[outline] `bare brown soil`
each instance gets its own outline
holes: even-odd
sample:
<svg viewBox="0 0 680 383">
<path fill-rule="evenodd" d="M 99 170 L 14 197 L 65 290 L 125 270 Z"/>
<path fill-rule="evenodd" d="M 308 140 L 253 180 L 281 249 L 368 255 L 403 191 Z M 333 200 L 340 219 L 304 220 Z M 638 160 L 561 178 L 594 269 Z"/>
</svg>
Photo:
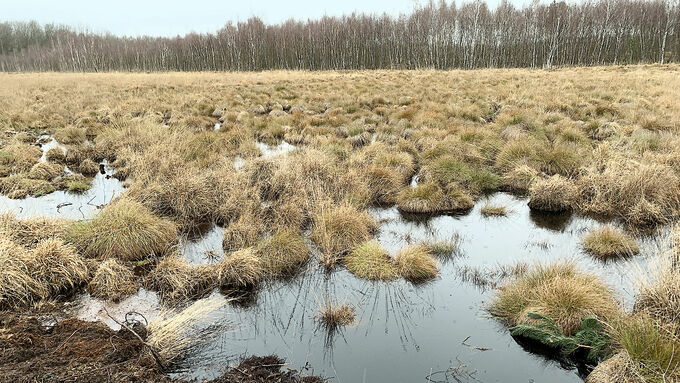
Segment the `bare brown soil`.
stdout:
<svg viewBox="0 0 680 383">
<path fill-rule="evenodd" d="M 161 372 L 150 351 L 131 331 L 124 329 L 115 331 L 101 323 L 86 322 L 76 319 L 66 319 L 53 326 L 43 325 L 36 317 L 9 313 L 0 313 L 0 382 L 172 382 L 172 380 Z M 282 369 L 285 365 L 283 360 L 275 356 L 246 358 L 240 365 L 232 368 L 213 382 L 217 383 L 298 382 L 323 382 L 319 377 L 302 377 L 294 370 Z M 144 339 L 146 335 L 145 328 L 137 326 L 134 330 Z"/>
</svg>

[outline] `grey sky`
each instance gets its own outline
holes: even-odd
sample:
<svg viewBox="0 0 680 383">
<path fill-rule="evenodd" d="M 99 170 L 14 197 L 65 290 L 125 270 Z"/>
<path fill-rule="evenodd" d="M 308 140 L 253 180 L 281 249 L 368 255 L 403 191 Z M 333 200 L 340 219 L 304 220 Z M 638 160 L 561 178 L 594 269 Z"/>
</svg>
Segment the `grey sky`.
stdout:
<svg viewBox="0 0 680 383">
<path fill-rule="evenodd" d="M 259 16 L 267 23 L 277 23 L 292 18 L 301 19 L 318 18 L 324 15 L 338 15 L 349 14 L 354 11 L 381 14 L 385 12 L 392 14 L 408 12 L 417 4 L 427 0 L 339 0 L 332 1 L 308 0 L 265 1 L 243 0 L 76 0 L 0 0 L 0 21 L 22 21 L 35 20 L 42 23 L 53 22 L 88 28 L 97 32 L 107 31 L 119 35 L 140 35 L 169 36 L 191 32 L 211 32 L 220 28 L 228 21 L 243 21 L 252 16 Z M 512 0 L 519 5 L 525 0 Z M 495 4 L 499 0 L 490 0 L 488 4 Z"/>
</svg>

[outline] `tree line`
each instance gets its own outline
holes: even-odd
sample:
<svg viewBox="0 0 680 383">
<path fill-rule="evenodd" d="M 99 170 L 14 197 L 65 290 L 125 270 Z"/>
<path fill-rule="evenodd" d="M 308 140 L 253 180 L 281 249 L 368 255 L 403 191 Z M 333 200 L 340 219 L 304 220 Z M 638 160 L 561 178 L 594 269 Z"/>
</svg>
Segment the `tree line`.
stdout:
<svg viewBox="0 0 680 383">
<path fill-rule="evenodd" d="M 519 8 L 504 0 L 494 9 L 479 0 L 457 4 L 441 0 L 416 8 L 410 13 L 397 16 L 356 14 L 303 21 L 293 20 L 270 26 L 255 17 L 234 24 L 230 22 L 214 33 L 202 34 L 193 33 L 172 38 L 158 37 L 122 37 L 79 30 L 67 26 L 32 22 L 0 22 L 0 71 L 72 71 L 76 72 L 119 71 L 250 71 L 274 69 L 317 70 L 455 68 L 478 68 L 578 66 L 613 64 L 662 63 L 680 60 L 680 0 L 586 0 L 578 3 L 554 2 L 548 4 L 538 2 Z"/>
</svg>

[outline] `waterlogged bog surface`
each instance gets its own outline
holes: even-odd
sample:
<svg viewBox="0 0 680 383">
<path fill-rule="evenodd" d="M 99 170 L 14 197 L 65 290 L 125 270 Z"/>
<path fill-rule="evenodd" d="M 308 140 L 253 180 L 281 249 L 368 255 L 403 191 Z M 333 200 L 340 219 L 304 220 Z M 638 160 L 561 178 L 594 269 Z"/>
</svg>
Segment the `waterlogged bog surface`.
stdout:
<svg viewBox="0 0 680 383">
<path fill-rule="evenodd" d="M 582 253 L 579 240 L 590 229 L 604 224 L 592 219 L 569 214 L 547 215 L 530 212 L 525 200 L 501 193 L 479 202 L 470 213 L 458 216 L 440 216 L 427 219 L 407 219 L 394 208 L 374 209 L 370 212 L 382 223 L 378 239 L 393 256 L 403 246 L 423 240 L 444 239 L 459 236 L 459 249 L 452 259 L 441 261 L 440 275 L 436 280 L 417 286 L 403 280 L 387 283 L 373 283 L 358 279 L 344 270 L 327 273 L 312 261 L 306 273 L 291 281 L 271 283 L 241 304 L 226 306 L 214 316 L 233 324 L 232 330 L 221 335 L 207 348 L 187 360 L 190 377 L 212 377 L 218 375 L 229 361 L 240 355 L 263 355 L 273 353 L 285 358 L 292 368 L 307 368 L 336 382 L 408 382 L 431 381 L 486 382 L 579 382 L 587 372 L 564 361 L 559 362 L 531 352 L 513 340 L 504 326 L 489 316 L 485 309 L 493 295 L 493 283 L 481 286 L 473 276 L 481 276 L 500 265 L 571 259 L 584 269 L 599 275 L 612 286 L 623 301 L 630 305 L 633 292 L 632 282 L 626 276 L 649 256 L 668 246 L 668 234 L 662 231 L 658 235 L 638 238 L 642 254 L 628 261 L 602 263 Z M 356 323 L 330 335 L 314 320 L 321 303 L 329 299 L 356 306 Z M 214 228 L 201 239 L 192 241 L 185 253 L 190 260 L 197 261 L 198 250 L 219 247 L 221 237 Z M 504 205 L 510 210 L 507 217 L 484 217 L 479 211 L 485 203 Z"/>
</svg>

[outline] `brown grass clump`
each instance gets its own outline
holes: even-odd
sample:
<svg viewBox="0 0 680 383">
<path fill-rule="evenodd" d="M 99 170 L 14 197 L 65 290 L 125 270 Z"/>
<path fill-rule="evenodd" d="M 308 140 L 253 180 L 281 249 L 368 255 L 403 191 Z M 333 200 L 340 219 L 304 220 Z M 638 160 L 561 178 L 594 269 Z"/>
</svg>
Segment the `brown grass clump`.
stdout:
<svg viewBox="0 0 680 383">
<path fill-rule="evenodd" d="M 135 277 L 133 273 L 129 268 L 112 258 L 106 260 L 99 265 L 92 279 L 87 286 L 87 290 L 92 296 L 106 300 L 110 300 L 117 302 L 136 292 L 138 288 L 135 282 Z"/>
<path fill-rule="evenodd" d="M 497 205 L 492 205 L 487 203 L 480 209 L 480 213 L 484 216 L 490 217 L 489 216 L 503 217 L 508 215 L 508 210 L 505 206 Z"/>
<path fill-rule="evenodd" d="M 575 201 L 577 191 L 575 185 L 567 179 L 559 175 L 555 175 L 547 179 L 542 179 L 536 180 L 530 189 L 530 195 L 529 206 L 531 209 L 550 212 L 559 212 L 571 209 Z"/>
<path fill-rule="evenodd" d="M 680 208 L 680 179 L 673 170 L 666 165 L 643 163 L 622 158 L 613 158 L 607 164 L 603 170 L 591 169 L 578 183 L 580 198 L 579 205 L 581 210 L 591 213 L 620 217 L 633 224 L 640 225 L 667 223 L 672 219 L 677 216 Z"/>
<path fill-rule="evenodd" d="M 204 295 L 215 287 L 215 279 L 219 276 L 213 265 L 192 266 L 184 259 L 176 255 L 172 255 L 161 260 L 154 269 L 149 274 L 145 282 L 148 287 L 153 290 L 158 292 L 162 299 L 172 302 L 188 300 L 198 298 Z"/>
<path fill-rule="evenodd" d="M 224 229 L 223 243 L 222 244 L 224 250 L 228 252 L 237 250 L 255 245 L 264 232 L 265 228 L 261 218 L 254 213 L 249 212 L 240 216 L 237 220 L 230 222 L 228 226 Z"/>
<path fill-rule="evenodd" d="M 74 126 L 70 126 L 57 130 L 54 135 L 54 138 L 60 143 L 68 145 L 73 144 L 79 144 L 83 143 L 86 139 L 86 134 L 85 129 L 78 128 Z"/>
<path fill-rule="evenodd" d="M 45 180 L 35 179 L 28 178 L 26 173 L 22 173 L 20 174 L 14 174 L 5 178 L 0 178 L 0 193 L 6 194 L 9 198 L 18 199 L 22 199 L 30 195 L 37 197 L 49 194 L 55 191 L 55 187 L 49 182 Z"/>
<path fill-rule="evenodd" d="M 0 148 L 0 164 L 8 166 L 16 173 L 23 172 L 28 172 L 34 164 L 38 163 L 42 155 L 42 152 L 40 148 L 36 146 L 18 142 L 14 142 L 4 147 Z"/>
<path fill-rule="evenodd" d="M 63 236 L 69 224 L 68 220 L 53 218 L 39 217 L 27 219 L 17 219 L 13 213 L 0 214 L 0 235 L 10 239 L 16 243 L 28 247 L 32 247 L 43 240 L 51 238 L 59 238 Z"/>
<path fill-rule="evenodd" d="M 78 165 L 78 171 L 84 175 L 87 176 L 92 176 L 96 175 L 99 171 L 99 164 L 88 158 L 84 160 Z"/>
<path fill-rule="evenodd" d="M 399 273 L 402 277 L 409 281 L 416 283 L 424 282 L 432 279 L 436 277 L 438 273 L 438 267 L 436 259 L 431 255 L 429 246 L 423 245 L 411 245 L 400 250 L 395 259 L 395 263 Z"/>
<path fill-rule="evenodd" d="M 604 321 L 615 318 L 620 314 L 619 307 L 612 294 L 611 289 L 600 281 L 597 277 L 579 272 L 572 263 L 563 262 L 550 265 L 537 265 L 531 270 L 511 281 L 501 288 L 493 300 L 489 309 L 491 314 L 505 320 L 511 325 L 530 323 L 527 313 L 537 313 L 552 319 L 556 325 L 565 335 L 570 336 L 580 329 L 583 320 L 586 316 L 593 315 Z"/>
<path fill-rule="evenodd" d="M 64 166 L 58 164 L 46 162 L 41 162 L 34 164 L 28 174 L 28 178 L 50 181 L 63 173 L 64 173 Z"/>
<path fill-rule="evenodd" d="M 89 277 L 89 273 L 87 265 L 84 259 L 79 256 L 73 246 L 66 244 L 61 239 L 47 239 L 37 244 L 30 252 L 26 254 L 25 262 L 32 277 L 39 281 L 45 288 L 51 296 L 55 296 L 63 292 L 74 288 L 85 282 Z"/>
<path fill-rule="evenodd" d="M 91 220 L 75 222 L 68 230 L 66 236 L 68 240 L 76 246 L 81 253 L 88 257 L 99 258 L 115 258 L 125 261 L 139 260 L 144 258 L 163 255 L 177 242 L 177 230 L 174 224 L 156 217 L 144 206 L 136 202 L 123 198 L 115 201 L 109 205 Z"/>
<path fill-rule="evenodd" d="M 295 232 L 287 230 L 283 230 L 275 234 L 270 238 L 264 240 L 257 248 L 257 255 L 262 261 L 263 266 L 268 275 L 275 276 L 285 276 L 297 273 L 301 267 L 305 265 L 310 256 L 310 252 L 303 238 Z"/>
<path fill-rule="evenodd" d="M 338 328 L 353 324 L 356 316 L 354 307 L 347 304 L 338 305 L 329 300 L 328 299 L 321 307 L 315 317 L 320 322 L 329 330 L 334 330 Z"/>
<path fill-rule="evenodd" d="M 635 369 L 635 363 L 627 352 L 621 351 L 608 359 L 598 364 L 586 378 L 586 383 L 650 383 Z"/>
<path fill-rule="evenodd" d="M 469 195 L 454 184 L 448 185 L 445 189 L 432 181 L 427 183 L 419 184 L 414 188 L 406 188 L 401 191 L 397 197 L 397 203 L 399 210 L 409 213 L 444 213 L 464 210 L 468 210 L 473 207 L 473 200 Z"/>
<path fill-rule="evenodd" d="M 41 297 L 49 295 L 45 286 L 32 276 L 28 267 L 24 261 L 27 257 L 27 250 L 0 234 L 0 307 L 7 306 L 13 307 L 21 305 L 27 305 L 35 301 L 37 297 Z"/>
<path fill-rule="evenodd" d="M 323 260 L 326 265 L 330 266 L 336 262 L 339 257 L 350 252 L 362 243 L 368 240 L 377 229 L 376 224 L 371 216 L 367 212 L 358 210 L 358 209 L 348 204 L 344 204 L 339 206 L 329 205 L 324 205 L 313 217 L 314 226 L 311 233 L 311 238 L 323 253 Z"/>
<path fill-rule="evenodd" d="M 606 259 L 630 256 L 639 253 L 639 249 L 634 239 L 621 230 L 610 226 L 605 226 L 590 231 L 582 240 L 582 246 L 588 253 L 595 257 L 602 259 Z"/>
<path fill-rule="evenodd" d="M 520 165 L 503 175 L 502 180 L 504 188 L 512 192 L 524 194 L 529 192 L 531 185 L 538 176 L 538 171 L 533 168 L 526 165 Z"/>
<path fill-rule="evenodd" d="M 636 296 L 635 311 L 643 311 L 660 320 L 669 320 L 674 321 L 680 317 L 680 270 L 677 269 L 680 264 L 680 256 L 675 248 L 673 251 L 662 253 L 653 258 L 648 266 L 651 273 L 640 270 L 636 275 L 636 282 L 638 289 L 638 293 Z"/>
<path fill-rule="evenodd" d="M 215 266 L 217 274 L 217 279 L 222 287 L 245 288 L 249 288 L 258 284 L 263 278 L 265 274 L 265 269 L 262 261 L 252 248 L 246 248 L 227 255 Z"/>
<path fill-rule="evenodd" d="M 365 242 L 359 246 L 349 254 L 342 259 L 345 266 L 351 273 L 360 278 L 371 280 L 380 280 L 387 281 L 395 279 L 399 276 L 399 271 L 394 261 L 378 242 L 373 240 Z"/>
<path fill-rule="evenodd" d="M 59 147 L 55 147 L 50 149 L 46 152 L 46 160 L 53 163 L 60 164 L 64 164 L 66 161 L 67 155 L 62 148 Z"/>
</svg>

